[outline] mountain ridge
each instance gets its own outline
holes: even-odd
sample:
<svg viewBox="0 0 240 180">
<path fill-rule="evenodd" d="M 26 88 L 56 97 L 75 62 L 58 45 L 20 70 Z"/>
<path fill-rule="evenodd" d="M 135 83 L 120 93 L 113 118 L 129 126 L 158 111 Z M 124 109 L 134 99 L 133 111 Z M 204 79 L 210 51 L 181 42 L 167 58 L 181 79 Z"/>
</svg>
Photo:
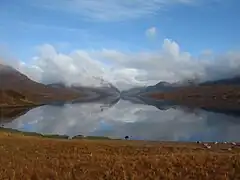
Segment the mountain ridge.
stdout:
<svg viewBox="0 0 240 180">
<path fill-rule="evenodd" d="M 205 86 L 224 85 L 240 85 L 240 76 L 235 76 L 233 77 L 215 80 L 210 80 L 202 82 L 198 82 L 198 83 L 191 80 L 188 80 L 171 83 L 165 81 L 161 81 L 158 83 L 154 85 L 148 86 L 136 87 L 126 90 L 122 91 L 122 93 L 129 94 L 134 94 L 135 92 L 135 95 L 145 94 L 157 92 L 168 92 L 183 88 L 196 87 Z"/>
<path fill-rule="evenodd" d="M 1 101 L 0 102 L 0 106 L 17 106 L 38 105 L 45 104 L 51 101 L 55 101 L 62 100 L 66 101 L 72 99 L 82 96 L 82 94 L 76 90 L 74 91 L 68 88 L 63 88 L 61 89 L 50 87 L 44 84 L 42 84 L 32 80 L 27 76 L 21 73 L 15 69 L 11 67 L 6 65 L 0 64 L 0 91 L 1 89 L 0 97 Z"/>
<path fill-rule="evenodd" d="M 13 106 L 26 106 L 47 104 L 55 102 L 62 102 L 60 103 L 69 102 L 78 102 L 97 99 L 108 96 L 117 96 L 121 93 L 114 85 L 102 79 L 101 78 L 102 86 L 96 87 L 89 87 L 73 85 L 69 86 L 61 82 L 49 84 L 43 84 L 32 80 L 27 76 L 18 71 L 10 66 L 0 64 L 0 91 L 1 89 L 0 98 L 1 98 L 0 103 L 0 107 Z"/>
</svg>

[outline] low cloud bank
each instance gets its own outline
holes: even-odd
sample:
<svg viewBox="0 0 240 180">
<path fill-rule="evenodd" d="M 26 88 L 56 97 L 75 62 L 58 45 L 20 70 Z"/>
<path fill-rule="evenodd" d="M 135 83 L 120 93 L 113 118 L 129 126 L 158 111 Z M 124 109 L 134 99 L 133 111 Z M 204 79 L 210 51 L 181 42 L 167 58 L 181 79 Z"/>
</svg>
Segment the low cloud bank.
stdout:
<svg viewBox="0 0 240 180">
<path fill-rule="evenodd" d="M 11 63 L 16 68 L 30 77 L 35 80 L 45 83 L 62 82 L 68 84 L 76 84 L 88 86 L 99 86 L 100 84 L 99 77 L 115 85 L 121 90 L 137 86 L 152 85 L 162 81 L 174 82 L 181 81 L 188 79 L 197 79 L 201 81 L 219 79 L 231 77 L 239 75 L 240 69 L 240 52 L 228 52 L 224 54 L 215 54 L 210 51 L 206 51 L 197 57 L 193 57 L 190 53 L 181 51 L 180 46 L 175 42 L 169 39 L 165 39 L 160 50 L 153 52 L 139 52 L 127 53 L 115 50 L 107 49 L 87 51 L 85 50 L 77 50 L 67 54 L 59 53 L 51 44 L 46 44 L 39 47 L 37 56 L 33 57 L 30 64 L 20 62 Z"/>
</svg>

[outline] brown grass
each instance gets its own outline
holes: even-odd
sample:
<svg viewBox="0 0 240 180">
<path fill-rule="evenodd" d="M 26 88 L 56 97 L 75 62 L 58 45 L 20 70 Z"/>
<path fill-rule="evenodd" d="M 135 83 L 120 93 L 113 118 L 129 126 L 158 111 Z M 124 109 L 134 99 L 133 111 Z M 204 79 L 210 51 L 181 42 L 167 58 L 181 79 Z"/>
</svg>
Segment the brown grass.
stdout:
<svg viewBox="0 0 240 180">
<path fill-rule="evenodd" d="M 138 180 L 153 179 L 185 179 L 183 180 L 191 179 L 216 180 L 227 179 L 240 179 L 240 148 L 236 147 L 231 151 L 227 151 L 228 145 L 214 145 L 214 148 L 210 150 L 204 149 L 201 144 L 189 143 L 162 143 L 138 141 L 90 140 L 65 140 L 47 139 L 36 137 L 29 137 L 7 132 L 0 132 L 0 179 L 56 179 L 107 179 L 111 180 L 118 179 L 134 179 Z"/>
</svg>

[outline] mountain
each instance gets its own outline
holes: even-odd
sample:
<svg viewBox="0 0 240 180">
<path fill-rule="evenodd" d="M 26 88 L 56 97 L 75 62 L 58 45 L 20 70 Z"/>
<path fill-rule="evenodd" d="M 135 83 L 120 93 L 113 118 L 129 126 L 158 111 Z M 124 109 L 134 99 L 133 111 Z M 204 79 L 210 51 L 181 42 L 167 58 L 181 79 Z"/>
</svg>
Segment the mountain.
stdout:
<svg viewBox="0 0 240 180">
<path fill-rule="evenodd" d="M 169 100 L 179 104 L 192 106 L 197 107 L 214 109 L 219 110 L 227 109 L 228 111 L 232 110 L 239 111 L 240 109 L 240 77 L 235 77 L 231 78 L 213 81 L 209 81 L 193 85 L 180 86 L 169 91 L 157 91 L 147 94 L 147 96 L 152 98 L 156 100 Z"/>
<path fill-rule="evenodd" d="M 15 69 L 9 66 L 0 64 L 0 106 L 15 106 L 36 105 L 45 104 L 54 101 L 65 101 L 72 100 L 78 98 L 82 96 L 81 92 L 67 87 L 63 87 L 59 88 L 48 86 L 34 81 L 29 78 Z"/>
<path fill-rule="evenodd" d="M 103 87 L 111 89 L 116 92 L 119 93 L 120 93 L 120 90 L 111 83 L 104 80 L 103 78 L 94 76 L 94 78 L 100 81 L 100 85 L 102 85 L 99 87 Z"/>
<path fill-rule="evenodd" d="M 21 104 L 28 105 L 34 105 L 34 102 L 31 101 L 24 95 L 23 94 L 13 90 L 1 90 L 0 97 L 0 103 L 1 107 L 11 105 L 17 105 Z"/>
<path fill-rule="evenodd" d="M 214 109 L 220 111 L 224 110 L 231 111 L 240 111 L 240 76 L 235 77 L 199 83 L 198 81 L 192 81 L 188 80 L 181 82 L 174 83 L 170 83 L 162 81 L 155 85 L 146 87 L 138 87 L 130 89 L 121 93 L 121 98 L 135 102 L 141 102 L 142 101 L 147 104 L 153 104 L 152 100 L 153 101 L 158 101 L 158 105 L 159 107 L 169 102 L 171 106 L 173 104 L 184 105 L 192 107 L 208 109 Z"/>
<path fill-rule="evenodd" d="M 177 87 L 182 86 L 177 84 L 171 83 L 170 83 L 162 81 L 163 82 L 160 82 L 153 86 L 149 86 L 146 88 L 146 92 L 160 92 L 158 91 L 165 92 L 171 91 L 173 90 Z"/>
<path fill-rule="evenodd" d="M 122 97 L 129 96 L 139 96 L 146 95 L 150 93 L 159 92 L 168 92 L 173 90 L 176 89 L 176 88 L 182 86 L 179 84 L 174 83 L 170 83 L 163 81 L 155 85 L 151 86 L 142 87 L 138 87 L 132 88 L 128 90 L 122 91 L 121 94 Z"/>
<path fill-rule="evenodd" d="M 209 81 L 199 84 L 204 86 L 209 85 L 240 85 L 240 76 L 237 76 L 232 78 L 222 79 L 213 81 Z"/>
<path fill-rule="evenodd" d="M 195 87 L 195 88 L 205 86 L 217 86 L 215 85 L 227 86 L 231 85 L 232 86 L 240 85 L 240 76 L 239 76 L 231 78 L 211 81 L 208 81 L 200 83 L 196 82 L 192 80 L 186 80 L 181 82 L 171 83 L 163 81 L 160 82 L 155 85 L 144 87 L 138 87 L 127 90 L 122 92 L 121 94 L 124 95 L 132 95 L 130 96 L 139 95 L 147 95 L 153 93 L 160 93 L 174 92 L 178 90 L 187 89 Z"/>
<path fill-rule="evenodd" d="M 72 85 L 67 88 L 69 88 L 73 90 L 81 92 L 81 93 L 85 95 L 79 99 L 74 101 L 74 103 L 80 102 L 91 101 L 100 100 L 98 99 L 104 98 L 110 96 L 112 96 L 118 98 L 120 95 L 120 91 L 114 86 L 110 83 L 106 83 L 108 84 L 100 84 L 103 86 L 90 87 L 86 86 Z M 61 88 L 66 88 L 67 86 L 62 83 L 53 83 L 55 84 L 51 84 L 47 85 L 50 87 Z"/>
<path fill-rule="evenodd" d="M 120 93 L 120 91 L 112 84 L 99 78 L 100 86 L 94 87 L 87 87 L 74 85 L 70 86 L 66 86 L 65 84 L 61 83 L 54 83 L 46 85 L 34 81 L 29 78 L 12 67 L 0 64 L 0 91 L 1 89 L 0 98 L 0 106 L 18 106 L 24 105 L 24 106 L 28 105 L 53 104 L 63 104 L 67 101 L 74 103 L 89 101 L 93 101 L 98 100 L 105 97 L 112 96 L 118 98 Z"/>
</svg>

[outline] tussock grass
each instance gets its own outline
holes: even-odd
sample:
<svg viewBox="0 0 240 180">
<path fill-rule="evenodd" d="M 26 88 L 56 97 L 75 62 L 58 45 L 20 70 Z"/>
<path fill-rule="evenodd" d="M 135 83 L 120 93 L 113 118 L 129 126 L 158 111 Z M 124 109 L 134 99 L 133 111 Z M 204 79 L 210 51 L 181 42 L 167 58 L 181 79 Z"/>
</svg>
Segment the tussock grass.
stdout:
<svg viewBox="0 0 240 180">
<path fill-rule="evenodd" d="M 227 179 L 240 179 L 240 150 L 237 146 L 230 151 L 218 145 L 209 150 L 204 148 L 201 144 L 189 143 L 170 143 L 146 142 L 142 141 L 90 140 L 85 139 L 81 140 L 72 140 L 41 138 L 34 136 L 21 136 L 16 133 L 9 133 L 0 132 L 0 179 L 80 179 L 107 179 L 111 180 L 118 179 L 134 179 L 138 180 L 153 179 L 185 179 L 183 180 L 192 179 L 216 180 Z"/>
</svg>

